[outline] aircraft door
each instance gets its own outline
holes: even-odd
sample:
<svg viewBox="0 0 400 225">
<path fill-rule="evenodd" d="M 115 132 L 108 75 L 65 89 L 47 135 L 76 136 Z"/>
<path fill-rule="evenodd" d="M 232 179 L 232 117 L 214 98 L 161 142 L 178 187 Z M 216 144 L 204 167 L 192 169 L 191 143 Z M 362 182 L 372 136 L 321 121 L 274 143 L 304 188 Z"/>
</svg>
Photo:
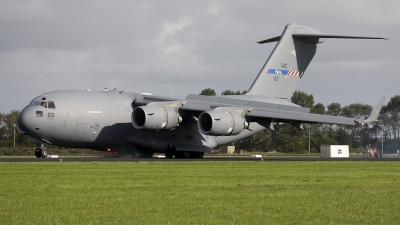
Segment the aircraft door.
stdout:
<svg viewBox="0 0 400 225">
<path fill-rule="evenodd" d="M 73 140 L 75 139 L 76 129 L 76 121 L 74 118 L 74 114 L 73 112 L 68 110 L 64 110 L 62 114 L 63 116 L 61 123 L 62 121 L 63 130 L 62 132 L 65 138 L 66 138 L 69 140 Z"/>
<path fill-rule="evenodd" d="M 76 126 L 76 130 L 74 138 L 74 140 L 79 141 L 84 141 L 85 134 L 86 130 L 86 123 L 77 123 Z"/>
</svg>

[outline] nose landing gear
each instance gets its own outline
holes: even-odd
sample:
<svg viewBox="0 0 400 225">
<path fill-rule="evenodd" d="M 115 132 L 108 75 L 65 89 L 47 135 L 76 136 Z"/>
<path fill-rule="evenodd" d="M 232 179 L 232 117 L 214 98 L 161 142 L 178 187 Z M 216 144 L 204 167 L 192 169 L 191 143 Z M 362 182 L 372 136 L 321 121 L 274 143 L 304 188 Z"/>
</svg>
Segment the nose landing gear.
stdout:
<svg viewBox="0 0 400 225">
<path fill-rule="evenodd" d="M 42 143 L 41 147 L 37 148 L 35 151 L 35 156 L 38 158 L 46 158 L 48 154 L 46 149 L 44 145 Z"/>
</svg>

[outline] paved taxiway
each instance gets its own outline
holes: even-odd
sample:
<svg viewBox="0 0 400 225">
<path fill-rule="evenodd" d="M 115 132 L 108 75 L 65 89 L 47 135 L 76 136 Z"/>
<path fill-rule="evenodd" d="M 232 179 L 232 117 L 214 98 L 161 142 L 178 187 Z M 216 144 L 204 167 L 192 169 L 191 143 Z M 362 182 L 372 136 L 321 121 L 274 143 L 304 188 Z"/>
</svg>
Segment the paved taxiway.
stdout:
<svg viewBox="0 0 400 225">
<path fill-rule="evenodd" d="M 142 162 L 174 162 L 178 161 L 181 162 L 204 161 L 214 162 L 227 161 L 292 161 L 400 161 L 400 158 L 393 158 L 389 157 L 379 158 L 363 158 L 359 157 L 341 158 L 331 158 L 309 157 L 294 157 L 290 156 L 286 157 L 265 157 L 261 158 L 241 157 L 205 157 L 201 159 L 177 159 L 155 158 L 124 158 L 102 157 L 71 157 L 49 158 L 22 157 L 0 157 L 0 162 L 60 162 L 61 159 L 64 162 Z"/>
</svg>

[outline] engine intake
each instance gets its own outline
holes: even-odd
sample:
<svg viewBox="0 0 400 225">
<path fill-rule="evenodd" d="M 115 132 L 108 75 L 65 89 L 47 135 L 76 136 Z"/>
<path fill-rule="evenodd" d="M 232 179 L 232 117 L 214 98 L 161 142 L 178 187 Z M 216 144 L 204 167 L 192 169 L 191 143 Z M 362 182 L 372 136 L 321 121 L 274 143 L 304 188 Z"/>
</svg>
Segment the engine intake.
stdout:
<svg viewBox="0 0 400 225">
<path fill-rule="evenodd" d="M 161 130 L 166 129 L 171 129 L 177 127 L 182 121 L 182 119 L 175 109 L 168 107 L 143 106 L 142 106 L 139 106 L 134 109 L 131 116 L 131 120 L 133 125 L 136 129 Z"/>
<path fill-rule="evenodd" d="M 211 111 L 207 111 L 200 114 L 198 118 L 198 126 L 201 133 L 208 135 L 222 136 L 233 135 L 238 134 L 248 127 L 246 122 L 241 115 L 235 112 Z"/>
</svg>

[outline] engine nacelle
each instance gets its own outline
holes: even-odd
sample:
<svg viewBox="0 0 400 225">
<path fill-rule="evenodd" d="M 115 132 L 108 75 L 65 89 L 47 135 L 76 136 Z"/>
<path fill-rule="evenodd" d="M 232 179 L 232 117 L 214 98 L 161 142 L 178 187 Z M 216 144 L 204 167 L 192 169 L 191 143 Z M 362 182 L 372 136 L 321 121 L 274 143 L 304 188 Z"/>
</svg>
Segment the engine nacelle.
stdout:
<svg viewBox="0 0 400 225">
<path fill-rule="evenodd" d="M 167 129 L 171 129 L 177 127 L 182 120 L 182 119 L 175 109 L 168 107 L 144 106 L 139 106 L 134 109 L 132 113 L 131 119 L 133 126 L 137 129 L 160 130 Z"/>
<path fill-rule="evenodd" d="M 241 115 L 235 112 L 211 111 L 207 111 L 200 114 L 198 118 L 198 126 L 201 133 L 208 135 L 222 136 L 238 134 L 248 127 L 246 122 Z"/>
</svg>

